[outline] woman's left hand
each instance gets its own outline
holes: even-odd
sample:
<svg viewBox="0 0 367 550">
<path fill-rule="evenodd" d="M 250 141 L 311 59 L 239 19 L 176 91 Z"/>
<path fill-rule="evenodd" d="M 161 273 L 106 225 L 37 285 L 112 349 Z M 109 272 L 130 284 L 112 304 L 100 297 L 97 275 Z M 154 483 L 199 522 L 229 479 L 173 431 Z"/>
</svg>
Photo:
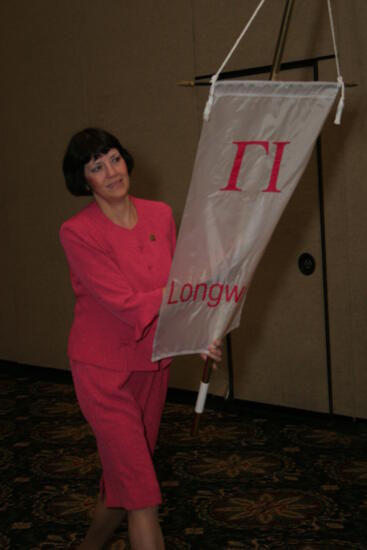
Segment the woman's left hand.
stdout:
<svg viewBox="0 0 367 550">
<path fill-rule="evenodd" d="M 217 363 L 221 362 L 223 358 L 222 346 L 222 342 L 223 343 L 221 339 L 215 339 L 208 347 L 208 353 L 206 354 L 200 354 L 202 359 L 206 361 L 208 357 L 212 359 L 213 361 L 213 365 L 212 365 L 214 369 L 217 368 Z"/>
</svg>

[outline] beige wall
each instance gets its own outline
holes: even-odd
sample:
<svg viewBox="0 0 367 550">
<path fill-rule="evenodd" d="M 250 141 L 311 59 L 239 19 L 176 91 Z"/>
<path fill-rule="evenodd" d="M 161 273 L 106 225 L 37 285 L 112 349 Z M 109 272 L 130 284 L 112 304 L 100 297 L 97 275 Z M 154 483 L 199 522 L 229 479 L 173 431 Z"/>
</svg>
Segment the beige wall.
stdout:
<svg viewBox="0 0 367 550">
<path fill-rule="evenodd" d="M 178 223 L 182 213 L 201 124 L 201 114 L 208 88 L 180 88 L 175 82 L 216 70 L 258 2 L 254 0 L 154 0 L 109 0 L 102 5 L 98 0 L 36 0 L 32 2 L 0 3 L 1 76 L 1 127 L 2 181 L 0 232 L 2 254 L 0 323 L 0 358 L 56 368 L 66 368 L 66 339 L 72 316 L 73 303 L 66 264 L 57 237 L 61 222 L 85 205 L 85 200 L 66 195 L 59 165 L 70 134 L 87 125 L 99 125 L 113 131 L 135 155 L 137 167 L 132 181 L 136 195 L 167 201 L 173 208 Z M 275 233 L 258 270 L 244 310 L 242 327 L 233 334 L 236 397 L 321 411 L 328 410 L 327 396 L 319 213 L 315 162 L 313 158 Z M 342 127 L 338 128 L 329 120 L 323 133 L 323 153 L 331 348 L 335 411 L 342 414 L 367 417 L 366 330 L 366 184 L 366 65 L 367 39 L 364 31 L 367 9 L 365 0 L 334 1 L 341 59 L 345 80 L 357 82 L 359 87 L 349 88 Z M 297 0 L 284 56 L 286 61 L 333 53 L 325 3 L 318 0 Z M 270 64 L 285 0 L 268 1 L 230 62 L 228 70 Z M 196 357 L 176 360 L 170 384 L 196 390 L 202 364 Z M 297 267 L 298 256 L 306 250 L 316 257 L 317 269 L 313 277 L 303 277 Z M 226 392 L 226 375 L 224 369 L 213 377 L 212 390 L 219 395 Z M 320 79 L 335 79 L 334 62 L 320 64 Z M 312 79 L 309 69 L 299 73 L 285 74 L 284 78 Z"/>
</svg>

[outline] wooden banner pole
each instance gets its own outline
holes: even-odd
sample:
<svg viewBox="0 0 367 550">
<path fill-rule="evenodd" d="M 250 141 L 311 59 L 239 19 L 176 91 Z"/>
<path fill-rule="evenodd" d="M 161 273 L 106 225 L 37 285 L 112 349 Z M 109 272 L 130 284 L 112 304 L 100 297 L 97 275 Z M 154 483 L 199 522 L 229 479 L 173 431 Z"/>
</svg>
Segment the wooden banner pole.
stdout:
<svg viewBox="0 0 367 550">
<path fill-rule="evenodd" d="M 275 50 L 270 78 L 270 80 L 277 80 L 279 75 L 281 62 L 292 12 L 295 0 L 286 0 L 286 3 Z M 212 369 L 209 358 L 207 358 L 204 368 L 199 391 L 196 403 L 193 423 L 191 431 L 191 435 L 196 435 L 198 431 L 200 419 L 205 407 L 206 396 L 207 396 Z"/>
<path fill-rule="evenodd" d="M 278 80 L 279 76 L 281 61 L 282 58 L 286 40 L 293 8 L 295 0 L 286 0 L 286 4 L 285 7 L 278 37 L 276 45 L 272 64 L 272 68 L 270 76 L 270 80 Z"/>
</svg>

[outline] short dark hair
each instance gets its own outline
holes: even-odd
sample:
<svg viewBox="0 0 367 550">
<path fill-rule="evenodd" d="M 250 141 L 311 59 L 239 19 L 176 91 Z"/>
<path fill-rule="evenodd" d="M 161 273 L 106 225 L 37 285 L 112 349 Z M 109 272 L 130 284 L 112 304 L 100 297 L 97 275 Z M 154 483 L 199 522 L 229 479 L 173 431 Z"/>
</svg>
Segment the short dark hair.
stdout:
<svg viewBox="0 0 367 550">
<path fill-rule="evenodd" d="M 134 160 L 132 156 L 120 143 L 118 139 L 111 134 L 101 129 L 95 128 L 87 128 L 72 136 L 64 156 L 62 168 L 67 188 L 74 196 L 83 196 L 92 195 L 92 191 L 88 187 L 84 174 L 84 167 L 91 159 L 95 159 L 102 155 L 107 153 L 110 149 L 115 148 L 117 149 L 126 163 L 129 175 L 131 174 L 134 164 Z"/>
</svg>

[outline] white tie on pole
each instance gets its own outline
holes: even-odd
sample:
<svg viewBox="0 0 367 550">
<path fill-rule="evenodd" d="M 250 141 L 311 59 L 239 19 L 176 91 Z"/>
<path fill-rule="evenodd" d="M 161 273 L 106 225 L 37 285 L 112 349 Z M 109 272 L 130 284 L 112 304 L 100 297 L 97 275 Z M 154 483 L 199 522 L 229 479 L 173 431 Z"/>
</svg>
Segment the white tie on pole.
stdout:
<svg viewBox="0 0 367 550">
<path fill-rule="evenodd" d="M 337 108 L 337 110 L 334 122 L 336 125 L 340 125 L 345 102 L 345 86 L 343 78 L 341 74 L 339 55 L 337 45 L 335 29 L 333 16 L 331 4 L 331 0 L 327 0 L 329 17 L 331 31 L 336 64 L 337 74 L 338 75 L 337 80 L 341 87 L 341 96 Z"/>
<path fill-rule="evenodd" d="M 203 117 L 206 122 L 209 118 L 211 109 L 213 102 L 215 85 L 217 81 L 220 74 L 237 48 L 240 42 L 245 35 L 255 19 L 260 10 L 264 4 L 266 0 L 261 0 L 249 20 L 246 24 L 241 33 L 237 39 L 221 65 L 216 73 L 212 76 L 211 81 L 211 87 L 209 93 L 208 99 L 204 110 Z"/>
</svg>

